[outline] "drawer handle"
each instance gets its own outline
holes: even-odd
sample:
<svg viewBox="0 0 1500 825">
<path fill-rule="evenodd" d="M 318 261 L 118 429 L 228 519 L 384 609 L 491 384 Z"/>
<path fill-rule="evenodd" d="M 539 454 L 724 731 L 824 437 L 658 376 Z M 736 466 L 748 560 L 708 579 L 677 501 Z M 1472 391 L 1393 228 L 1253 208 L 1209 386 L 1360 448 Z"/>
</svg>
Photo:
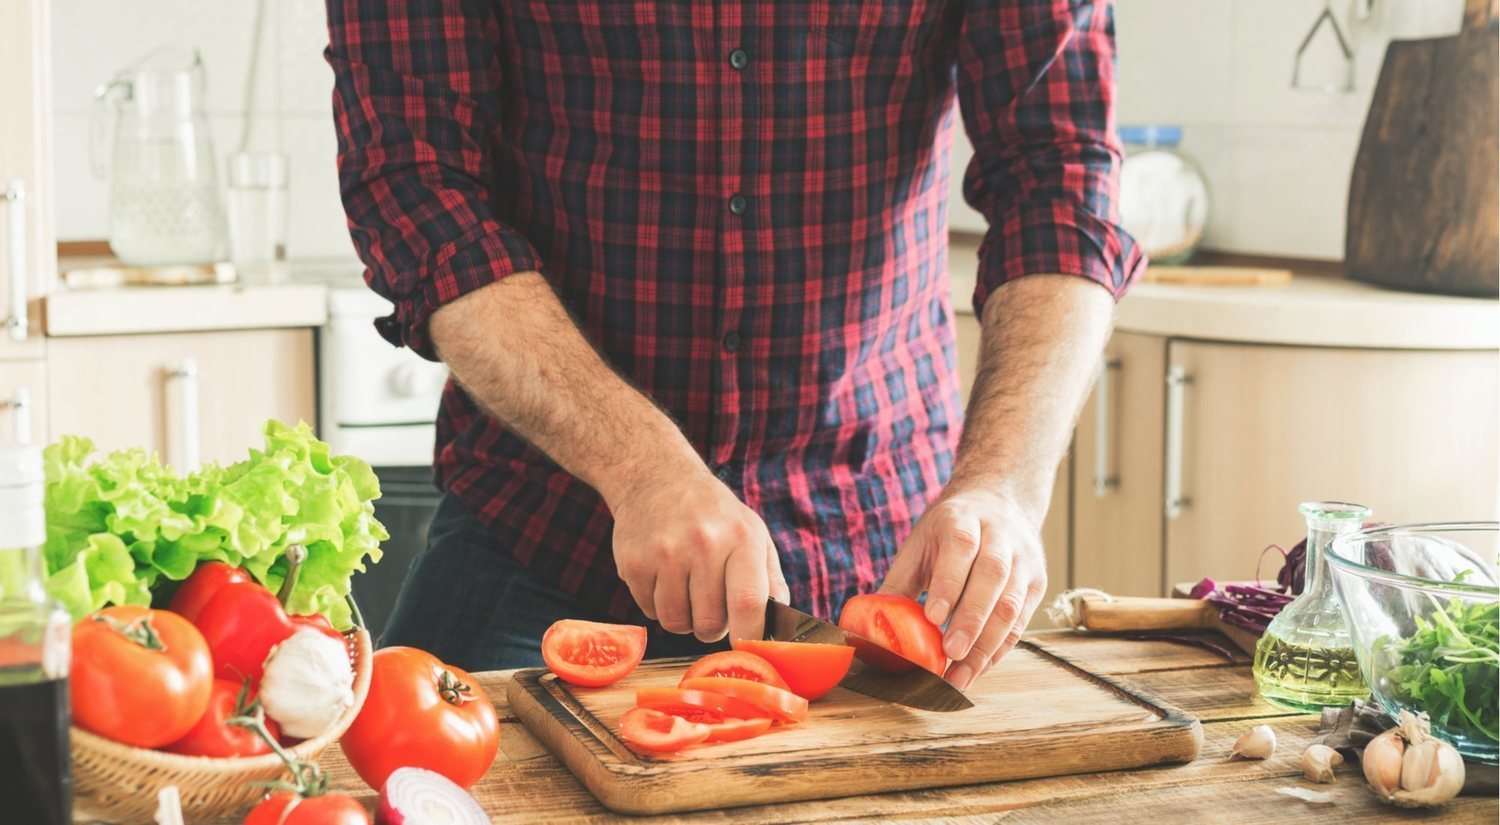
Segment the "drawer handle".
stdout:
<svg viewBox="0 0 1500 825">
<path fill-rule="evenodd" d="M 1169 519 L 1175 519 L 1180 516 L 1183 508 L 1191 503 L 1182 491 L 1182 470 L 1184 399 L 1185 387 L 1194 380 L 1181 365 L 1172 365 L 1167 372 L 1165 469 L 1164 476 L 1164 516 Z"/>
<path fill-rule="evenodd" d="M 1120 483 L 1119 475 L 1111 473 L 1110 463 L 1111 401 L 1111 390 L 1112 374 L 1122 372 L 1122 361 L 1118 359 L 1106 359 L 1102 363 L 1096 389 L 1094 479 L 1094 489 L 1096 497 L 1105 498 L 1110 488 L 1118 487 Z"/>
<path fill-rule="evenodd" d="M 8 276 L 10 280 L 10 316 L 4 321 L 11 340 L 26 341 L 28 334 L 28 306 L 26 236 L 26 190 L 23 180 L 15 179 L 10 182 L 3 192 L 3 199 L 7 206 Z"/>
<path fill-rule="evenodd" d="M 29 444 L 31 440 L 31 400 L 29 390 L 24 387 L 16 389 L 9 398 L 0 399 L 0 409 L 9 409 L 13 415 L 13 441 L 17 444 Z"/>
<path fill-rule="evenodd" d="M 199 370 L 195 359 L 185 359 L 179 366 L 168 371 L 168 377 L 175 382 L 178 397 L 180 416 L 177 442 L 182 450 L 176 468 L 185 473 L 198 469 L 200 461 L 199 388 Z"/>
</svg>

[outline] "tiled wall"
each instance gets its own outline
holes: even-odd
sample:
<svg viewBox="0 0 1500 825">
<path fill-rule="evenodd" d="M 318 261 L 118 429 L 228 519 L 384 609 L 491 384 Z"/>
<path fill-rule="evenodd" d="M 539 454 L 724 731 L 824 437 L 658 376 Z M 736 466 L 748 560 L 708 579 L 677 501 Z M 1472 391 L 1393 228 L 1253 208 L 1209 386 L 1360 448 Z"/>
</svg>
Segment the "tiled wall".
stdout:
<svg viewBox="0 0 1500 825">
<path fill-rule="evenodd" d="M 1184 150 L 1198 159 L 1209 180 L 1214 204 L 1207 244 L 1218 249 L 1317 258 L 1340 257 L 1349 172 L 1386 42 L 1392 37 L 1436 36 L 1457 30 L 1461 0 L 1332 0 L 1333 8 L 1351 35 L 1356 50 L 1357 90 L 1349 95 L 1291 90 L 1293 52 L 1323 6 L 1322 0 L 1117 0 L 1121 123 L 1176 123 L 1184 128 Z M 255 3 L 245 0 L 53 0 L 59 238 L 95 239 L 105 236 L 106 187 L 88 171 L 88 127 L 93 88 L 153 45 L 172 42 L 201 48 L 211 81 L 209 107 L 220 154 L 233 147 L 245 118 L 243 95 Z M 326 40 L 322 0 L 268 0 L 269 12 L 257 105 L 256 149 L 276 145 L 291 156 L 289 253 L 298 259 L 352 256 L 337 193 L 329 97 L 332 77 L 320 54 Z M 1317 43 L 1306 69 L 1317 78 L 1336 70 L 1334 43 L 1325 37 Z M 983 229 L 979 217 L 960 205 L 951 212 L 956 229 Z M 963 145 L 954 154 L 960 171 L 968 153 Z M 1371 14 L 1359 20 L 1359 10 L 1373 3 Z"/>
</svg>

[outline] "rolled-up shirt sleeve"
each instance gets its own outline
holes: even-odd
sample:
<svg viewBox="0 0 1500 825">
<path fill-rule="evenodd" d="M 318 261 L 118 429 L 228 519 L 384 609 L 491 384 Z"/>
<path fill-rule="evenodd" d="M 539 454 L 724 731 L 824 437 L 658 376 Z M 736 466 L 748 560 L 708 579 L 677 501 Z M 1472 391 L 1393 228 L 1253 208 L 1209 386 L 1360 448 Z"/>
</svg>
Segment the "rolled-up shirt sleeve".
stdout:
<svg viewBox="0 0 1500 825">
<path fill-rule="evenodd" d="M 542 268 L 536 252 L 523 236 L 493 215 L 495 176 L 489 141 L 500 114 L 501 64 L 495 48 L 500 39 L 493 3 L 482 0 L 327 0 L 330 41 L 326 56 L 335 73 L 334 103 L 341 193 L 354 245 L 366 268 L 369 287 L 394 303 L 394 313 L 375 324 L 386 339 L 434 360 L 436 356 L 426 331 L 427 321 L 440 306 L 511 274 Z"/>
<path fill-rule="evenodd" d="M 961 114 L 976 152 L 964 175 L 964 198 L 987 219 L 989 227 L 982 242 L 974 300 L 976 312 L 1000 285 L 1026 275 L 1051 273 L 1080 276 L 1101 284 L 1118 300 L 1145 266 L 1144 254 L 1121 226 L 1116 203 L 1121 152 L 1116 129 L 1113 15 L 1108 0 L 970 0 L 961 29 L 957 78 Z"/>
</svg>

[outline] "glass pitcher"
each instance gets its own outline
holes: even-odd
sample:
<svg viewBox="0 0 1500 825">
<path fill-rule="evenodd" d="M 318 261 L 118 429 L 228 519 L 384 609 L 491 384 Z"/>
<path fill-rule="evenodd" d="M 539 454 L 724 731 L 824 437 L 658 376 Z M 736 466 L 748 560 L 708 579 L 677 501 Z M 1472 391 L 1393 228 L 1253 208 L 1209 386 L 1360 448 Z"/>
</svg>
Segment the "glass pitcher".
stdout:
<svg viewBox="0 0 1500 825">
<path fill-rule="evenodd" d="M 109 244 L 122 263 L 137 266 L 210 263 L 218 258 L 223 241 L 223 218 L 215 175 L 216 159 L 204 104 L 205 71 L 198 51 L 166 46 L 147 54 L 96 90 L 91 142 L 94 174 L 111 179 L 109 202 Z"/>
</svg>

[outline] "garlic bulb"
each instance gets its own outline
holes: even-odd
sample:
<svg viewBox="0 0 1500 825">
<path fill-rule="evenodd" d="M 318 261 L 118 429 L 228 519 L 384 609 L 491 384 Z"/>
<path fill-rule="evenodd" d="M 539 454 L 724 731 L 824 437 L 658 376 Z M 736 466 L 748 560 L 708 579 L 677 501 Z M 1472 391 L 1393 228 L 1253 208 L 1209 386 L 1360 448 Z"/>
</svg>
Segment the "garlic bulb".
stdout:
<svg viewBox="0 0 1500 825">
<path fill-rule="evenodd" d="M 1333 779 L 1333 768 L 1343 763 L 1344 757 L 1335 750 L 1325 745 L 1313 744 L 1304 751 L 1300 759 L 1300 766 L 1306 778 L 1312 781 L 1320 783 L 1331 783 Z"/>
<path fill-rule="evenodd" d="M 1247 731 L 1239 737 L 1232 747 L 1231 758 L 1260 759 L 1266 759 L 1273 755 L 1276 745 L 1276 737 L 1274 732 L 1268 725 L 1259 725 Z"/>
<path fill-rule="evenodd" d="M 1462 758 L 1452 746 L 1432 736 L 1426 715 L 1419 717 L 1402 710 L 1398 726 L 1380 734 L 1367 745 L 1362 755 L 1363 770 L 1369 785 L 1382 799 L 1403 807 L 1431 807 L 1440 805 L 1456 796 L 1464 785 L 1465 769 Z"/>
<path fill-rule="evenodd" d="M 329 729 L 354 702 L 352 687 L 354 678 L 345 645 L 322 632 L 308 628 L 301 628 L 272 650 L 267 659 L 258 698 L 267 715 L 276 722 L 287 735 L 303 739 L 317 736 Z"/>
</svg>

